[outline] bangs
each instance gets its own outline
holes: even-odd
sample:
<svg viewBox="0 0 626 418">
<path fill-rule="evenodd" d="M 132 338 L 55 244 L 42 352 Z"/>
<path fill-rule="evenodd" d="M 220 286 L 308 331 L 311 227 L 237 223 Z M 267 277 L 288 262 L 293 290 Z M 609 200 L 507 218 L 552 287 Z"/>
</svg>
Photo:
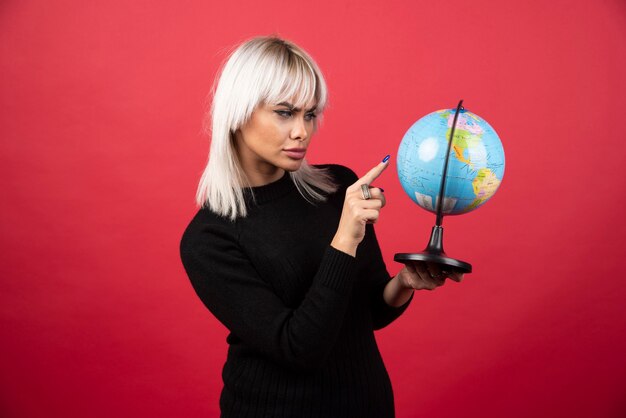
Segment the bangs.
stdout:
<svg viewBox="0 0 626 418">
<path fill-rule="evenodd" d="M 316 113 L 321 112 L 325 106 L 326 98 L 322 86 L 314 68 L 302 57 L 290 51 L 285 51 L 278 62 L 274 61 L 274 71 L 270 71 L 269 77 L 266 77 L 263 89 L 264 92 L 262 100 L 267 103 L 274 104 L 282 102 L 289 102 L 295 107 L 305 109 L 316 108 Z"/>
</svg>

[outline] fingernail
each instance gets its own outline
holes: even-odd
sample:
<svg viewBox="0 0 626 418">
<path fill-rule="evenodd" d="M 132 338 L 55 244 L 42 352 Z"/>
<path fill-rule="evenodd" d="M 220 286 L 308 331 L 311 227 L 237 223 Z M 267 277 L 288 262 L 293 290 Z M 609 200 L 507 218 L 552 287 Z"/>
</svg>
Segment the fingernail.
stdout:
<svg viewBox="0 0 626 418">
<path fill-rule="evenodd" d="M 387 155 L 382 161 L 383 163 L 387 162 L 390 158 L 390 155 Z"/>
</svg>

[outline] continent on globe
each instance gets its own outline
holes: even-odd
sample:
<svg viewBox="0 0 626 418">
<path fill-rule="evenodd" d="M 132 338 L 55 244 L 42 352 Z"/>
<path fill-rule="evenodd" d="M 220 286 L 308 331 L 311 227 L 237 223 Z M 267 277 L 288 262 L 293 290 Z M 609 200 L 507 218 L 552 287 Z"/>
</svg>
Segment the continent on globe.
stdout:
<svg viewBox="0 0 626 418">
<path fill-rule="evenodd" d="M 474 192 L 477 198 L 466 208 L 470 211 L 479 206 L 495 194 L 501 182 L 491 170 L 487 168 L 478 169 L 478 173 L 476 177 L 473 181 Z"/>
</svg>

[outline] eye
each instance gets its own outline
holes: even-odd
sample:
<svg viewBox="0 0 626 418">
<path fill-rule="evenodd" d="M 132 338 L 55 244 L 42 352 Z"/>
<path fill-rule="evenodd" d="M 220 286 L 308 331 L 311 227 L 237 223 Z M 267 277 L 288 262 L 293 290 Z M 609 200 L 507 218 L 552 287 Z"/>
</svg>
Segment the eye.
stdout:
<svg viewBox="0 0 626 418">
<path fill-rule="evenodd" d="M 288 118 L 292 116 L 292 112 L 289 110 L 275 110 L 275 114 L 276 113 L 280 116 L 286 118 Z"/>
<path fill-rule="evenodd" d="M 307 113 L 305 116 L 305 120 L 309 121 L 313 120 L 318 117 L 317 116 L 315 113 L 311 112 L 312 113 Z"/>
</svg>

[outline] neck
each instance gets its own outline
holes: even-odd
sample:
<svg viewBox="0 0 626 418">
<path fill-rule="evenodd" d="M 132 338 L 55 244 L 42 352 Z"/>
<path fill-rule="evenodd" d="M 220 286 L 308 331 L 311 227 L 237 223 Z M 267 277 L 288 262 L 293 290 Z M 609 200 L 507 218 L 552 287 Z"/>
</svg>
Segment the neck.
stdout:
<svg viewBox="0 0 626 418">
<path fill-rule="evenodd" d="M 285 170 L 279 168 L 271 165 L 271 169 L 262 168 L 250 169 L 245 169 L 244 167 L 244 172 L 251 187 L 257 187 L 266 185 L 274 182 L 278 180 L 284 176 Z"/>
</svg>

